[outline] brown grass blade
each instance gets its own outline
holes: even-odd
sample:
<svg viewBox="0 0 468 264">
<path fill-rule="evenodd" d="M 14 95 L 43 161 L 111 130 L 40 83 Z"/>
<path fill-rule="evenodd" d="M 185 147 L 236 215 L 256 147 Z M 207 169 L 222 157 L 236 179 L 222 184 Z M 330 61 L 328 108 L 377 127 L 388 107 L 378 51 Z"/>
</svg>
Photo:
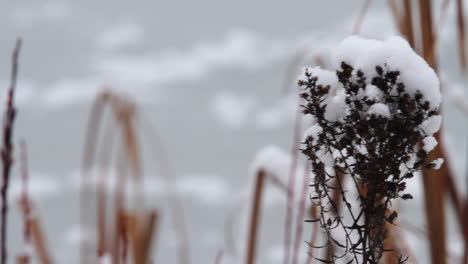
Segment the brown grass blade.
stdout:
<svg viewBox="0 0 468 264">
<path fill-rule="evenodd" d="M 253 199 L 251 202 L 252 207 L 251 212 L 249 227 L 248 238 L 246 252 L 247 252 L 246 259 L 246 264 L 256 264 L 256 253 L 258 244 L 259 230 L 259 224 L 261 216 L 261 206 L 262 198 L 266 180 L 266 172 L 263 170 L 259 170 L 256 175 L 256 177 L 253 195 Z"/>
<path fill-rule="evenodd" d="M 435 40 L 433 27 L 432 4 L 432 0 L 419 0 L 420 14 L 420 24 L 422 36 L 423 56 L 430 66 L 437 72 L 437 63 L 435 53 Z"/>
<path fill-rule="evenodd" d="M 28 264 L 29 262 L 29 257 L 27 256 L 19 256 L 15 259 L 17 260 L 17 264 Z"/>
<path fill-rule="evenodd" d="M 427 220 L 429 231 L 429 237 L 431 257 L 432 263 L 442 264 L 446 263 L 447 252 L 446 251 L 446 233 L 445 210 L 445 199 L 446 187 L 444 183 L 443 177 L 451 177 L 448 175 L 440 175 L 441 172 L 448 172 L 447 164 L 444 164 L 441 171 L 430 169 L 423 169 L 423 179 L 425 202 Z M 420 22 L 422 37 L 423 56 L 431 67 L 437 71 L 437 63 L 435 53 L 435 41 L 433 28 L 432 9 L 432 2 L 429 0 L 419 0 L 420 12 Z M 441 148 L 442 144 L 439 131 L 435 136 L 439 142 L 438 146 L 428 155 L 427 160 L 430 161 L 440 157 L 447 159 L 445 154 Z"/>
<path fill-rule="evenodd" d="M 403 0 L 404 4 L 404 13 L 403 22 L 401 25 L 401 32 L 405 37 L 413 48 L 415 48 L 414 30 L 413 27 L 412 1 L 410 0 Z"/>
<path fill-rule="evenodd" d="M 156 236 L 157 226 L 158 223 L 160 218 L 159 214 L 157 210 L 153 210 L 147 217 L 145 227 L 140 231 L 141 237 L 141 248 L 140 252 L 141 258 L 141 264 L 148 264 L 151 257 L 151 250 L 153 245 L 153 241 L 156 240 Z"/>
<path fill-rule="evenodd" d="M 52 264 L 53 262 L 50 256 L 48 248 L 45 237 L 44 236 L 38 219 L 37 218 L 33 218 L 30 223 L 31 227 L 31 232 L 34 246 L 39 257 L 40 261 L 39 263 L 46 264 Z"/>
<path fill-rule="evenodd" d="M 27 220 L 28 228 L 30 232 L 32 243 L 39 258 L 39 263 L 44 264 L 53 264 L 52 258 L 50 256 L 46 241 L 39 221 L 36 215 L 33 211 L 33 205 L 31 200 L 27 201 L 21 199 L 19 203 L 23 213 L 23 217 L 30 217 Z"/>
<path fill-rule="evenodd" d="M 134 213 L 127 213 L 125 219 L 126 217 L 126 229 L 128 233 L 128 238 L 129 244 L 132 254 L 133 263 L 136 264 L 141 264 L 140 260 L 141 256 L 139 254 L 140 248 L 141 248 L 138 229 L 139 222 L 138 215 Z"/>
<path fill-rule="evenodd" d="M 423 169 L 423 182 L 424 188 L 425 210 L 426 212 L 428 229 L 430 230 L 429 235 L 430 248 L 432 263 L 436 264 L 441 264 L 446 263 L 446 259 L 447 255 L 446 250 L 446 232 L 445 209 L 445 196 L 446 188 L 444 180 L 445 175 L 439 175 L 445 171 L 446 164 L 444 164 L 440 173 L 438 170 L 430 169 Z M 439 147 L 428 154 L 427 160 L 431 161 L 437 158 L 444 156 Z M 439 132 L 436 137 L 440 140 Z M 441 140 L 437 146 L 441 146 Z"/>
</svg>

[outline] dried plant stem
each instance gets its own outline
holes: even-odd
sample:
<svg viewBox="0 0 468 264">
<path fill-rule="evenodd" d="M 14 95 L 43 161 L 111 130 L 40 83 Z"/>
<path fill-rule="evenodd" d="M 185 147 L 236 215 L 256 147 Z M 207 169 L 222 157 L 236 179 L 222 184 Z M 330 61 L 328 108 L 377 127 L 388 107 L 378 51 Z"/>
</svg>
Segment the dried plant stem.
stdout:
<svg viewBox="0 0 468 264">
<path fill-rule="evenodd" d="M 445 194 L 446 187 L 443 179 L 439 173 L 433 170 L 425 169 L 423 171 L 423 180 L 426 212 L 429 231 L 429 237 L 431 249 L 432 263 L 442 264 L 446 262 L 446 248 L 445 215 Z M 427 160 L 431 160 L 443 156 L 439 149 L 435 149 L 428 155 Z M 447 166 L 445 163 L 442 168 Z M 439 140 L 439 147 L 441 142 Z"/>
<path fill-rule="evenodd" d="M 284 235 L 284 255 L 283 264 L 289 264 L 291 242 L 292 230 L 294 198 L 294 190 L 296 179 L 296 173 L 298 161 L 298 151 L 300 147 L 300 139 L 302 116 L 300 104 L 302 98 L 299 98 L 298 107 L 296 111 L 295 122 L 293 134 L 292 151 L 292 160 L 289 174 L 287 194 L 286 213 Z"/>
<path fill-rule="evenodd" d="M 427 169 L 423 169 L 423 177 L 425 201 L 427 219 L 428 223 L 428 228 L 433 232 L 429 232 L 431 258 L 433 263 L 442 264 L 446 263 L 446 233 L 445 210 L 445 199 L 446 187 L 442 178 L 438 171 Z M 432 1 L 428 0 L 419 0 L 420 12 L 420 21 L 422 37 L 423 56 L 431 67 L 437 71 L 437 63 L 435 53 L 435 41 L 433 28 L 432 9 Z M 433 160 L 442 156 L 446 161 L 446 156 L 442 148 L 443 144 L 439 132 L 435 136 L 439 142 L 436 148 L 428 155 L 427 160 Z M 446 172 L 444 177 L 451 177 L 446 162 L 442 167 L 442 171 Z"/>
<path fill-rule="evenodd" d="M 13 125 L 16 114 L 16 109 L 14 105 L 14 96 L 16 85 L 18 69 L 18 59 L 21 46 L 21 40 L 19 37 L 16 42 L 12 57 L 12 61 L 11 80 L 7 98 L 7 104 L 3 124 L 3 144 L 1 148 L 1 152 L 3 169 L 3 181 L 1 189 L 1 201 L 2 205 L 1 212 L 1 234 L 0 241 L 1 255 L 0 264 L 7 264 L 7 225 L 8 203 L 8 191 L 10 176 L 10 172 L 13 161 L 13 146 L 12 142 L 13 132 Z"/>
<path fill-rule="evenodd" d="M 362 7 L 360 12 L 354 25 L 353 32 L 353 34 L 359 34 L 361 31 L 362 26 L 364 18 L 367 13 L 370 6 L 372 0 L 365 0 L 363 7 Z"/>
<path fill-rule="evenodd" d="M 293 255 L 292 264 L 297 264 L 299 259 L 299 255 L 300 247 L 302 239 L 303 227 L 305 215 L 306 207 L 306 202 L 308 195 L 309 180 L 310 170 L 311 170 L 309 164 L 304 167 L 304 171 L 302 183 L 302 191 L 300 195 L 300 199 L 298 215 L 296 219 L 296 230 Z"/>
<path fill-rule="evenodd" d="M 251 213 L 250 218 L 250 222 L 246 252 L 247 252 L 246 259 L 246 264 L 256 264 L 256 253 L 258 237 L 259 225 L 260 220 L 261 216 L 261 206 L 262 198 L 266 180 L 266 172 L 263 170 L 259 170 L 256 176 L 253 196 Z"/>
<path fill-rule="evenodd" d="M 184 207 L 182 201 L 178 198 L 177 181 L 176 182 L 177 176 L 172 166 L 171 166 L 165 150 L 156 130 L 150 122 L 145 122 L 150 135 L 150 142 L 151 148 L 156 159 L 160 161 L 160 171 L 164 178 L 166 184 L 166 188 L 173 194 L 169 196 L 168 200 L 171 216 L 174 222 L 177 242 L 177 253 L 180 264 L 186 264 L 190 263 L 190 248 L 188 227 L 187 227 Z"/>
<path fill-rule="evenodd" d="M 401 29 L 403 34 L 414 49 L 415 46 L 415 41 L 414 36 L 413 21 L 412 8 L 412 4 L 411 0 L 404 0 L 404 16 L 403 20 L 404 22 Z"/>
<path fill-rule="evenodd" d="M 31 239 L 37 254 L 39 258 L 39 263 L 44 264 L 52 264 L 53 262 L 50 256 L 47 245 L 40 223 L 38 219 L 35 215 L 33 205 L 31 200 L 27 201 L 21 200 L 20 205 L 23 213 L 23 217 L 27 219 L 28 228 L 30 232 Z"/>
</svg>

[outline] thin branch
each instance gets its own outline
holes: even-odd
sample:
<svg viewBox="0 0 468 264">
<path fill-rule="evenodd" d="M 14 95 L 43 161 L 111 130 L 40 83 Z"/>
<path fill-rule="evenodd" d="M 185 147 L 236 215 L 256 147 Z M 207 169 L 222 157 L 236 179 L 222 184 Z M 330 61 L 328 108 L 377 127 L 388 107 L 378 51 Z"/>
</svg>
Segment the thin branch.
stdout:
<svg viewBox="0 0 468 264">
<path fill-rule="evenodd" d="M 1 213 L 1 234 L 0 241 L 1 255 L 0 264 L 7 264 L 7 231 L 8 195 L 8 191 L 11 167 L 13 162 L 13 146 L 12 142 L 13 132 L 13 125 L 16 114 L 16 109 L 14 105 L 14 95 L 16 87 L 18 68 L 18 59 L 22 41 L 19 37 L 16 41 L 15 47 L 12 56 L 12 61 L 11 80 L 10 87 L 8 91 L 7 102 L 7 106 L 5 112 L 3 127 L 4 134 L 3 135 L 3 146 L 1 147 L 1 151 L 3 170 L 3 182 L 1 190 L 1 199 L 2 204 Z"/>
</svg>

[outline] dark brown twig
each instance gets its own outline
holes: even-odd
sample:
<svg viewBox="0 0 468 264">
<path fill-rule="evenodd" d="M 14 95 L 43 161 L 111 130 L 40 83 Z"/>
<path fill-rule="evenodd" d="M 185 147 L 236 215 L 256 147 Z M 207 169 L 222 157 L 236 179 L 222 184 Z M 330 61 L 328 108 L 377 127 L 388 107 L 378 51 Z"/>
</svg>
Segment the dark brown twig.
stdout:
<svg viewBox="0 0 468 264">
<path fill-rule="evenodd" d="M 1 147 L 1 151 L 3 170 L 3 181 L 1 189 L 2 208 L 1 209 L 1 235 L 0 239 L 1 257 L 0 264 L 6 264 L 7 260 L 7 220 L 8 206 L 7 195 L 9 184 L 10 172 L 13 161 L 13 146 L 12 142 L 13 130 L 13 125 L 16 114 L 16 109 L 14 105 L 14 95 L 17 79 L 19 53 L 21 48 L 21 40 L 19 37 L 16 42 L 12 57 L 11 83 L 8 91 L 7 102 L 4 119 L 3 128 L 4 133 L 3 136 L 3 146 Z"/>
</svg>

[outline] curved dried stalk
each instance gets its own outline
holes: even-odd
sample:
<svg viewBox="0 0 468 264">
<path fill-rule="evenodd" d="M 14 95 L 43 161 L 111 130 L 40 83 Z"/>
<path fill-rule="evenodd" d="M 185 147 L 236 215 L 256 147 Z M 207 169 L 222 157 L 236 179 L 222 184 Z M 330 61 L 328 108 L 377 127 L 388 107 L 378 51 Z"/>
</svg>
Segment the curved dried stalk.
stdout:
<svg viewBox="0 0 468 264">
<path fill-rule="evenodd" d="M 365 0 L 364 5 L 363 5 L 357 18 L 353 28 L 353 34 L 360 34 L 362 29 L 362 25 L 364 20 L 364 18 L 368 11 L 371 4 L 372 0 Z"/>
<path fill-rule="evenodd" d="M 134 122 L 136 118 L 135 105 L 121 97 L 106 91 L 98 95 L 92 109 L 88 125 L 82 168 L 83 178 L 83 185 L 81 199 L 81 221 L 83 225 L 89 212 L 85 185 L 90 177 L 89 173 L 96 161 L 96 154 L 99 149 L 98 140 L 105 107 L 109 106 L 114 118 L 120 129 L 124 148 L 124 162 L 118 162 L 122 165 L 128 162 L 131 175 L 134 182 L 135 207 L 134 217 L 143 224 L 138 226 L 135 239 L 133 239 L 134 257 L 135 264 L 144 264 L 149 256 L 148 248 L 151 244 L 154 226 L 156 219 L 154 213 L 148 215 L 142 208 L 144 207 L 141 158 L 137 136 L 135 132 Z M 123 204 L 126 178 L 127 173 L 121 173 L 117 181 L 117 187 L 115 191 L 115 219 L 107 218 L 107 177 L 106 173 L 98 175 L 97 183 L 97 224 L 98 240 L 97 257 L 100 258 L 109 253 L 116 264 L 120 261 L 120 255 L 121 244 L 126 241 L 121 241 L 123 228 L 120 214 L 126 210 Z M 108 141 L 101 150 L 102 159 L 106 166 L 110 164 L 112 148 L 112 142 Z M 81 263 L 90 263 L 93 257 L 89 246 L 81 244 Z M 111 136 L 106 136 L 107 140 L 112 140 Z M 106 225 L 114 225 L 110 230 Z M 123 234 L 124 240 L 127 235 Z M 109 241 L 116 241 L 114 244 Z"/>
<path fill-rule="evenodd" d="M 171 215 L 174 222 L 177 244 L 179 263 L 184 264 L 190 263 L 190 253 L 189 234 L 187 226 L 184 208 L 182 202 L 178 197 L 177 183 L 176 181 L 177 175 L 170 164 L 166 154 L 167 153 L 164 148 L 156 131 L 156 130 L 150 122 L 145 122 L 146 127 L 149 132 L 149 137 L 147 138 L 154 156 L 159 161 L 161 174 L 164 178 L 166 184 L 166 188 L 174 195 L 169 195 L 168 199 Z M 145 119 L 142 121 L 146 121 L 150 119 Z"/>
</svg>

